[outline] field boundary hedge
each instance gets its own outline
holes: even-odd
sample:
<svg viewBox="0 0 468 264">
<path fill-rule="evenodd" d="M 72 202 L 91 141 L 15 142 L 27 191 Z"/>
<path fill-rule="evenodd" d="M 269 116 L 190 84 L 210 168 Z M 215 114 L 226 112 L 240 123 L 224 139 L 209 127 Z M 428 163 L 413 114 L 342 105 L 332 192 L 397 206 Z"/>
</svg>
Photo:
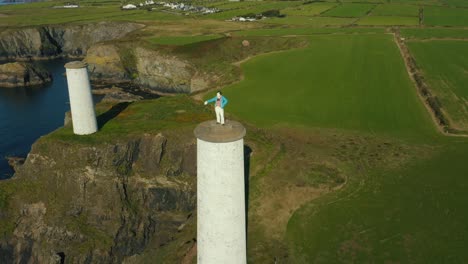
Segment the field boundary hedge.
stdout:
<svg viewBox="0 0 468 264">
<path fill-rule="evenodd" d="M 416 61 L 410 52 L 404 41 L 405 40 L 401 36 L 399 28 L 392 28 L 392 31 L 394 34 L 395 41 L 401 53 L 406 67 L 409 75 L 412 80 L 416 86 L 418 94 L 429 111 L 432 117 L 440 131 L 445 134 L 455 136 L 468 136 L 465 131 L 461 131 L 454 128 L 450 125 L 450 121 L 443 110 L 440 101 L 437 96 L 432 93 L 429 85 L 425 82 L 424 77 L 417 65 Z"/>
</svg>

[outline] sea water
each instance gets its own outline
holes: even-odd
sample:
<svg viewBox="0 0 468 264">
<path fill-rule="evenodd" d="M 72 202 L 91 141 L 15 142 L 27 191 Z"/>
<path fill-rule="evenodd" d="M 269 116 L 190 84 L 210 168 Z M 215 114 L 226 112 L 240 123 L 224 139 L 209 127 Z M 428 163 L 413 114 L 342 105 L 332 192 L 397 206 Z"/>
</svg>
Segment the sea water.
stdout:
<svg viewBox="0 0 468 264">
<path fill-rule="evenodd" d="M 53 82 L 43 87 L 19 88 L 0 88 L 0 180 L 12 177 L 13 171 L 9 166 L 5 157 L 14 156 L 25 157 L 30 150 L 32 145 L 38 138 L 51 132 L 63 125 L 65 112 L 70 111 L 67 83 L 64 75 L 65 71 L 64 65 L 67 61 L 61 59 L 39 62 L 53 74 Z M 101 98 L 96 97 L 95 103 Z"/>
</svg>

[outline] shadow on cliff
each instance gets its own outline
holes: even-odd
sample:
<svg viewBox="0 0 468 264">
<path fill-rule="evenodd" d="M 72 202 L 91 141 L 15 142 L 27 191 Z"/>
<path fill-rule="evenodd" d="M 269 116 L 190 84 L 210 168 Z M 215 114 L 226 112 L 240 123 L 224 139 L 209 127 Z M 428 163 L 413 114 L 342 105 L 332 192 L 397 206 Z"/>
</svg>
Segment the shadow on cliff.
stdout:
<svg viewBox="0 0 468 264">
<path fill-rule="evenodd" d="M 115 105 L 110 109 L 104 113 L 98 116 L 97 119 L 99 129 L 103 129 L 101 128 L 108 122 L 114 118 L 127 108 L 131 103 L 132 102 L 122 102 Z"/>
<path fill-rule="evenodd" d="M 246 224 L 246 237 L 247 239 L 248 229 L 248 221 L 249 201 L 249 188 L 250 168 L 250 161 L 252 150 L 249 146 L 245 145 L 244 146 L 244 174 L 245 180 L 244 178 L 245 188 L 245 196 Z"/>
</svg>

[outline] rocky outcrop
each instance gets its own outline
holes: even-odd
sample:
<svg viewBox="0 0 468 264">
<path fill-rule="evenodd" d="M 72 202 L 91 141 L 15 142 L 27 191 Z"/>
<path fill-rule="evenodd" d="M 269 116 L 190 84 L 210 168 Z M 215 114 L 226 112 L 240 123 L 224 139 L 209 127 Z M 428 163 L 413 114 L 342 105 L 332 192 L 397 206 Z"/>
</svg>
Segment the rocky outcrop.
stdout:
<svg viewBox="0 0 468 264">
<path fill-rule="evenodd" d="M 126 71 L 123 63 L 121 60 L 118 48 L 114 45 L 110 44 L 97 44 L 88 49 L 85 61 L 88 65 L 90 76 L 92 80 L 115 82 L 130 80 L 130 77 Z"/>
<path fill-rule="evenodd" d="M 142 47 L 132 48 L 118 47 L 112 44 L 107 44 L 106 43 L 93 45 L 88 51 L 85 60 L 88 64 L 91 79 L 96 81 L 111 82 L 123 82 L 132 81 L 137 84 L 160 92 L 179 93 L 190 93 L 206 89 L 210 83 L 210 76 L 198 74 L 196 67 L 190 62 L 173 55 L 169 55 L 164 53 Z"/>
<path fill-rule="evenodd" d="M 16 184 L 14 197 L 9 200 L 10 209 L 1 208 L 5 206 L 0 195 L 0 223 L 2 227 L 14 221 L 11 231 L 0 231 L 0 262 L 5 264 L 14 263 L 122 263 L 125 258 L 141 253 L 150 240 L 156 245 L 164 245 L 180 230 L 195 207 L 195 143 L 190 129 L 182 132 L 177 136 L 162 134 L 146 134 L 112 142 L 97 144 L 86 144 L 41 140 L 35 144 L 21 169 L 11 181 Z"/>
<path fill-rule="evenodd" d="M 8 163 L 11 168 L 15 171 L 19 171 L 17 170 L 24 164 L 25 160 L 25 158 L 21 157 L 7 157 Z"/>
<path fill-rule="evenodd" d="M 91 46 L 99 42 L 107 41 L 121 38 L 133 31 L 143 27 L 143 25 L 134 23 L 114 22 L 101 22 L 95 24 L 60 26 L 45 26 L 33 28 L 17 29 L 10 29 L 0 32 L 0 59 L 39 59 L 69 56 L 70 57 L 83 57 Z"/>
<path fill-rule="evenodd" d="M 15 62 L 13 63 L 0 64 L 0 87 L 15 87 L 36 86 L 45 84 L 52 81 L 52 76 L 50 72 L 48 72 L 40 67 L 31 63 L 25 63 Z"/>
<path fill-rule="evenodd" d="M 163 55 L 157 52 L 141 48 L 136 48 L 135 53 L 137 60 L 136 67 L 138 74 L 137 81 L 144 86 L 152 87 L 161 91 L 167 91 L 179 93 L 189 93 L 193 91 L 191 85 L 191 80 L 194 75 L 195 69 L 190 63 L 174 56 Z"/>
</svg>

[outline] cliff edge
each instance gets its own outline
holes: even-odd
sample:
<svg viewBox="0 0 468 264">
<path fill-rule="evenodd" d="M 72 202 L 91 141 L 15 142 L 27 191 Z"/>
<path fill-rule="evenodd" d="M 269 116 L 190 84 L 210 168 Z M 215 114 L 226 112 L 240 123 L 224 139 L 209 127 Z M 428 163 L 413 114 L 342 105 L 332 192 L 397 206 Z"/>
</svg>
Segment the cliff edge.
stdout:
<svg viewBox="0 0 468 264">
<path fill-rule="evenodd" d="M 182 230 L 181 226 L 190 220 L 196 205 L 196 159 L 196 149 L 193 128 L 199 121 L 208 119 L 208 115 L 202 107 L 197 107 L 187 96 L 134 103 L 101 104 L 98 111 L 102 113 L 99 117 L 101 129 L 96 135 L 80 137 L 72 134 L 71 127 L 67 126 L 38 140 L 33 146 L 24 164 L 19 167 L 13 179 L 0 182 L 0 263 L 87 263 L 122 263 L 126 258 L 141 253 L 149 243 L 161 246 L 171 241 L 174 234 Z M 152 121 L 146 124 L 140 119 L 149 114 Z"/>
</svg>

